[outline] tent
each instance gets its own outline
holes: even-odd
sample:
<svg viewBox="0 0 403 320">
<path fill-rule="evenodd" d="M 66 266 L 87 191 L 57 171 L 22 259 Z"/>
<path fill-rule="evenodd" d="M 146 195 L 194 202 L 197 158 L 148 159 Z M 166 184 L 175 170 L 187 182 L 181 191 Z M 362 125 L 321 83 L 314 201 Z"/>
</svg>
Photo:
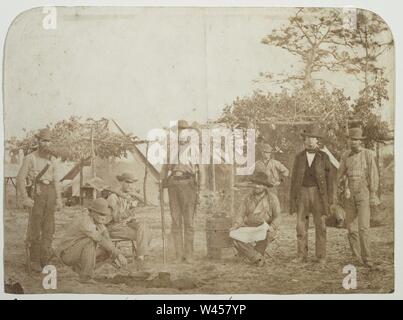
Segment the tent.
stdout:
<svg viewBox="0 0 403 320">
<path fill-rule="evenodd" d="M 141 196 L 143 201 L 150 205 L 159 205 L 159 172 L 147 159 L 142 149 L 137 145 L 133 144 L 133 149 L 128 152 L 127 158 L 116 158 L 112 157 L 108 159 L 102 159 L 95 156 L 92 161 L 92 167 L 88 161 L 77 163 L 64 175 L 62 179 L 66 185 L 71 185 L 72 189 L 72 196 L 80 196 L 80 188 L 88 183 L 89 180 L 95 177 L 101 178 L 110 189 L 115 190 L 119 189 L 119 183 L 116 178 L 117 175 L 126 172 L 130 172 L 136 177 L 137 181 L 135 185 L 135 191 Z M 112 120 L 108 122 L 108 130 L 125 135 L 127 134 L 121 128 L 116 121 Z"/>
</svg>

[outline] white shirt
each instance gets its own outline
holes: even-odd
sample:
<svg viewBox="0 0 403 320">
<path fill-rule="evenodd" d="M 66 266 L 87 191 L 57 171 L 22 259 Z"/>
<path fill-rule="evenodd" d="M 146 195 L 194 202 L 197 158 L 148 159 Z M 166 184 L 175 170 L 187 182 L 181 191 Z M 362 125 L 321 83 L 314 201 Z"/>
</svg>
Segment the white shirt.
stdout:
<svg viewBox="0 0 403 320">
<path fill-rule="evenodd" d="M 308 162 L 308 166 L 311 167 L 313 161 L 316 153 L 312 153 L 306 152 L 306 154 Z"/>
</svg>

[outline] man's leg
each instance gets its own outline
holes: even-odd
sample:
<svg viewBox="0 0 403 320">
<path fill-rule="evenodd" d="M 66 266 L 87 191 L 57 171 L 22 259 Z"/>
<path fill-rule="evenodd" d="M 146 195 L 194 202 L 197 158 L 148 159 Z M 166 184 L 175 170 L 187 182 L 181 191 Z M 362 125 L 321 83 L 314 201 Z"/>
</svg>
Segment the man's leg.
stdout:
<svg viewBox="0 0 403 320">
<path fill-rule="evenodd" d="M 144 257 L 147 253 L 148 248 L 151 240 L 151 232 L 145 222 L 135 220 L 128 223 L 127 227 L 130 229 L 131 233 L 130 232 L 131 238 L 129 239 L 137 241 L 136 242 L 137 248 L 137 257 Z"/>
<path fill-rule="evenodd" d="M 361 256 L 364 263 L 372 263 L 372 258 L 371 254 L 369 237 L 370 225 L 370 213 L 369 196 L 369 192 L 365 189 L 361 189 L 359 194 L 356 195 L 357 213 L 359 239 L 360 243 L 361 252 Z"/>
<path fill-rule="evenodd" d="M 266 249 L 268 245 L 268 239 L 264 239 L 266 240 L 258 241 L 257 241 L 255 246 L 254 249 L 255 250 L 262 256 L 264 256 Z"/>
<path fill-rule="evenodd" d="M 95 268 L 96 258 L 96 243 L 92 239 L 88 238 L 84 238 L 71 247 L 63 251 L 61 255 L 61 260 L 67 265 L 73 267 L 73 270 L 79 273 L 80 275 L 92 277 Z"/>
<path fill-rule="evenodd" d="M 45 209 L 46 205 L 45 198 L 42 194 L 40 195 L 36 195 L 34 199 L 34 205 L 32 209 L 31 220 L 29 223 L 30 227 L 29 233 L 30 249 L 31 261 L 37 264 L 38 272 L 40 267 L 41 245 L 41 236 L 42 222 Z"/>
<path fill-rule="evenodd" d="M 307 188 L 301 188 L 301 193 L 299 198 L 297 201 L 297 224 L 296 228 L 297 234 L 297 259 L 303 261 L 307 259 L 308 249 L 308 239 L 309 217 L 309 200 L 307 192 Z"/>
<path fill-rule="evenodd" d="M 254 246 L 252 244 L 243 242 L 238 240 L 233 240 L 234 246 L 239 254 L 247 258 L 253 263 L 255 263 L 260 260 L 263 259 L 263 255 L 256 251 Z"/>
<path fill-rule="evenodd" d="M 174 183 L 168 187 L 169 200 L 170 210 L 172 220 L 171 231 L 172 237 L 174 242 L 176 258 L 178 260 L 182 260 L 183 256 L 183 242 L 182 219 L 182 215 L 179 198 L 179 194 L 178 185 Z"/>
<path fill-rule="evenodd" d="M 267 246 L 273 241 L 277 238 L 278 232 L 276 231 L 272 232 L 267 232 L 266 240 L 258 241 L 255 246 L 255 250 L 261 254 L 263 256 L 264 256 Z"/>
<path fill-rule="evenodd" d="M 184 223 L 184 244 L 185 258 L 189 260 L 193 258 L 194 244 L 194 219 L 195 211 L 196 193 L 196 189 L 193 181 L 183 186 L 183 188 L 181 191 L 181 197 L 180 197 L 183 215 Z"/>
<path fill-rule="evenodd" d="M 345 201 L 346 223 L 346 227 L 348 231 L 348 239 L 352 253 L 357 258 L 359 262 L 362 262 L 361 251 L 359 240 L 358 225 L 358 218 L 356 208 L 355 200 L 351 194 L 351 198 Z"/>
<path fill-rule="evenodd" d="M 46 206 L 44 212 L 42 223 L 41 242 L 41 252 L 40 256 L 41 266 L 43 267 L 49 263 L 49 259 L 53 256 L 52 245 L 53 237 L 55 230 L 55 217 L 56 195 L 55 190 L 50 185 L 47 190 L 44 190 L 44 194 L 47 197 L 46 202 Z"/>
<path fill-rule="evenodd" d="M 315 249 L 316 257 L 319 261 L 323 261 L 326 257 L 326 217 L 321 197 L 317 188 L 310 188 L 310 194 L 311 208 L 312 208 L 315 227 Z"/>
</svg>

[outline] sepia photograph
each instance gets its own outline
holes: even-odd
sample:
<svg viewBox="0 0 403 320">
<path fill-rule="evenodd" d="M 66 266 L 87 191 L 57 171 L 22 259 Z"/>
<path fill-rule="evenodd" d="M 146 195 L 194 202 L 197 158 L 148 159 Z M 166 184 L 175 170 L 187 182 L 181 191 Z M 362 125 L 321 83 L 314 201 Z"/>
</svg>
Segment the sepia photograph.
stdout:
<svg viewBox="0 0 403 320">
<path fill-rule="evenodd" d="M 395 155 L 395 44 L 391 29 L 381 16 L 370 10 L 348 7 L 185 7 L 54 6 L 33 8 L 19 13 L 9 27 L 4 45 L 3 76 L 4 159 L 3 244 L 4 293 L 13 294 L 113 294 L 136 295 L 225 294 L 392 294 L 395 289 Z"/>
</svg>

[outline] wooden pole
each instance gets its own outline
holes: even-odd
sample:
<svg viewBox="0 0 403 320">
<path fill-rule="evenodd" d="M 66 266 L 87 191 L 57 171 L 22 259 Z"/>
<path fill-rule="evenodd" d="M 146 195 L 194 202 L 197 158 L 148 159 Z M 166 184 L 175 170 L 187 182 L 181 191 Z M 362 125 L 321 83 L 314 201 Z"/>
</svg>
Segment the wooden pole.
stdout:
<svg viewBox="0 0 403 320">
<path fill-rule="evenodd" d="M 95 162 L 94 155 L 95 157 L 94 146 L 94 142 L 93 129 L 93 125 L 91 128 L 91 173 L 92 177 L 94 177 L 96 176 L 95 167 L 94 160 Z"/>
<path fill-rule="evenodd" d="M 146 164 L 145 166 L 145 170 L 143 184 L 143 196 L 144 202 L 146 205 L 147 201 L 147 184 L 148 168 Z M 148 141 L 146 144 L 146 156 L 148 160 L 148 155 L 149 143 Z"/>
<path fill-rule="evenodd" d="M 80 175 L 79 177 L 80 181 L 79 179 L 80 187 L 80 192 L 79 190 L 80 197 L 79 202 L 80 200 L 80 205 L 83 205 L 83 197 L 82 193 L 83 181 L 83 167 L 81 163 L 80 164 L 80 169 L 79 173 Z"/>
<path fill-rule="evenodd" d="M 164 189 L 162 184 L 160 180 L 159 187 L 160 196 L 159 198 L 160 202 L 161 220 L 161 224 L 162 234 L 161 232 L 162 238 L 162 250 L 163 260 L 163 264 L 165 264 L 166 260 L 166 254 L 165 227 L 165 220 L 164 201 Z"/>
<path fill-rule="evenodd" d="M 230 182 L 231 192 L 231 214 L 233 218 L 235 215 L 235 202 L 234 204 L 235 198 L 235 172 L 236 168 L 235 161 L 235 143 L 234 134 L 234 130 L 232 127 L 232 136 L 233 142 L 232 140 L 233 154 L 231 172 L 231 178 Z"/>
<path fill-rule="evenodd" d="M 213 192 L 216 192 L 216 167 L 214 163 L 214 148 L 211 142 L 211 137 L 209 138 L 210 158 L 211 173 L 212 181 L 212 188 Z"/>
<path fill-rule="evenodd" d="M 380 186 L 381 184 L 380 180 L 381 174 L 380 157 L 380 151 L 379 142 L 376 142 L 376 163 L 378 170 L 379 178 L 378 191 L 378 195 L 379 199 L 381 195 L 381 190 Z"/>
</svg>

